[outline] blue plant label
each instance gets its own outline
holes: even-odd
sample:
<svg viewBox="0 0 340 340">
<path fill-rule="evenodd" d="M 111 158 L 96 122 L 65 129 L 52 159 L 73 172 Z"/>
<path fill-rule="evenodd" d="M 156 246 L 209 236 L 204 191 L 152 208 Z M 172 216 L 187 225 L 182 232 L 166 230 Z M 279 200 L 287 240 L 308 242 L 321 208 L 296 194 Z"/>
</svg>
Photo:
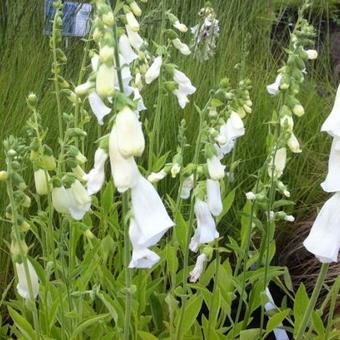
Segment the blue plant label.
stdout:
<svg viewBox="0 0 340 340">
<path fill-rule="evenodd" d="M 89 31 L 90 25 L 90 16 L 92 9 L 92 5 L 87 3 L 83 3 L 68 1 L 63 2 L 62 18 L 63 22 L 62 31 L 62 36 L 77 37 L 82 37 L 86 35 Z M 52 31 L 52 22 L 54 18 L 56 10 L 53 6 L 53 0 L 45 0 L 44 14 L 45 14 L 44 34 L 51 35 Z"/>
</svg>

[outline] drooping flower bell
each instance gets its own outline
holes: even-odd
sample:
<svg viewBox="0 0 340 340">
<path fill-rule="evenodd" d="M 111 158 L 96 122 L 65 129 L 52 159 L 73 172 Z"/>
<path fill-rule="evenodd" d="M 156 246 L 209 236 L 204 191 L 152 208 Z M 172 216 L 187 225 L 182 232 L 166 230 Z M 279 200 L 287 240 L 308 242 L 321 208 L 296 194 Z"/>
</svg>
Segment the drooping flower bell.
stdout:
<svg viewBox="0 0 340 340">
<path fill-rule="evenodd" d="M 131 29 L 129 25 L 126 25 L 126 30 L 129 41 L 131 46 L 137 51 L 141 48 L 144 42 L 143 38 L 136 32 L 132 30 Z"/>
<path fill-rule="evenodd" d="M 130 64 L 131 63 L 138 58 L 138 56 L 133 50 L 131 46 L 130 41 L 127 35 L 123 34 L 119 39 L 119 51 L 122 56 L 125 60 L 127 64 Z"/>
<path fill-rule="evenodd" d="M 133 157 L 129 157 L 125 158 L 120 152 L 118 145 L 118 140 L 117 129 L 115 125 L 114 125 L 111 131 L 109 141 L 109 153 L 111 166 L 111 170 L 115 186 L 116 186 L 118 191 L 122 193 L 129 189 L 134 187 L 136 184 L 140 175 L 138 168 L 135 161 Z"/>
<path fill-rule="evenodd" d="M 195 215 L 197 219 L 197 227 L 193 236 L 190 243 L 189 247 L 193 252 L 197 251 L 200 245 L 211 242 L 218 238 L 219 234 L 216 229 L 216 225 L 209 208 L 208 204 L 200 199 L 196 199 L 194 210 L 195 210 Z"/>
<path fill-rule="evenodd" d="M 222 213 L 223 207 L 222 201 L 221 197 L 220 184 L 218 181 L 209 179 L 207 181 L 207 203 L 210 211 L 214 216 L 218 216 Z"/>
<path fill-rule="evenodd" d="M 69 211 L 72 217 L 76 220 L 81 220 L 84 216 L 86 212 L 90 209 L 91 205 L 91 198 L 84 186 L 77 180 L 76 179 L 69 189 L 66 190 L 70 192 L 69 193 L 71 198 L 70 201 Z"/>
<path fill-rule="evenodd" d="M 175 48 L 180 51 L 181 54 L 186 55 L 190 55 L 191 53 L 189 46 L 184 43 L 178 38 L 177 38 L 173 40 L 172 39 L 172 43 Z"/>
<path fill-rule="evenodd" d="M 167 171 L 166 173 L 163 169 L 158 172 L 157 173 L 153 172 L 149 175 L 147 179 L 148 179 L 148 181 L 152 183 L 156 183 L 158 182 L 167 176 Z"/>
<path fill-rule="evenodd" d="M 321 185 L 324 191 L 329 192 L 340 192 L 340 138 L 336 136 L 333 140 L 329 159 L 328 172 L 327 176 L 325 180 Z"/>
<path fill-rule="evenodd" d="M 339 137 L 340 139 L 340 85 L 339 85 L 336 96 L 335 102 L 332 110 L 330 114 L 322 126 L 321 131 L 326 132 L 333 137 Z"/>
<path fill-rule="evenodd" d="M 194 176 L 192 173 L 190 176 L 186 177 L 184 181 L 183 182 L 181 191 L 180 196 L 183 199 L 188 199 L 190 196 L 191 190 L 193 189 L 194 183 Z"/>
<path fill-rule="evenodd" d="M 160 74 L 160 70 L 162 65 L 162 58 L 163 57 L 160 56 L 156 57 L 151 65 L 145 74 L 145 80 L 146 84 L 151 84 L 154 80 L 158 78 Z"/>
<path fill-rule="evenodd" d="M 177 97 L 178 101 L 179 104 L 181 108 L 185 108 L 185 107 L 189 101 L 188 96 L 194 94 L 197 88 L 193 86 L 189 78 L 182 72 L 178 70 L 175 70 L 173 80 L 177 83 L 178 87 L 178 88 L 173 91 L 173 94 Z"/>
<path fill-rule="evenodd" d="M 151 246 L 156 244 L 166 232 L 170 228 L 174 225 L 174 223 L 169 216 L 162 201 L 153 185 L 142 176 L 139 175 L 138 181 L 131 191 L 132 210 L 135 222 L 136 222 L 140 230 L 139 243 L 147 247 Z"/>
<path fill-rule="evenodd" d="M 108 155 L 102 148 L 98 148 L 95 153 L 94 167 L 90 171 L 89 173 L 84 175 L 83 178 L 87 183 L 87 191 L 89 195 L 92 195 L 98 193 L 101 189 L 105 181 L 105 163 L 108 157 Z"/>
<path fill-rule="evenodd" d="M 224 178 L 225 174 L 225 166 L 221 164 L 220 159 L 215 155 L 213 155 L 213 156 L 207 159 L 207 162 L 208 170 L 210 178 L 217 181 Z"/>
<path fill-rule="evenodd" d="M 136 113 L 131 110 L 127 105 L 118 113 L 116 119 L 116 123 L 117 143 L 118 149 L 122 156 L 126 158 L 133 156 L 141 156 L 144 150 L 145 146 L 145 142 L 141 123 L 138 119 Z"/>
<path fill-rule="evenodd" d="M 282 79 L 282 75 L 280 74 L 278 74 L 275 80 L 275 82 L 267 86 L 267 91 L 269 94 L 274 96 L 278 94 L 280 90 L 280 87 Z"/>
<path fill-rule="evenodd" d="M 19 295 L 26 300 L 30 299 L 31 297 L 30 298 L 29 286 L 24 265 L 24 263 L 15 263 L 18 280 L 17 289 Z M 36 272 L 33 266 L 29 260 L 27 259 L 28 272 L 31 284 L 32 292 L 34 300 L 35 299 L 39 293 L 39 280 Z"/>
<path fill-rule="evenodd" d="M 50 177 L 47 171 L 46 171 L 42 169 L 37 169 L 39 170 L 34 171 L 34 177 L 36 192 L 39 195 L 47 195 L 49 191 L 49 183 Z"/>
<path fill-rule="evenodd" d="M 274 160 L 273 161 L 273 157 L 269 163 L 268 172 L 268 173 L 271 178 L 272 174 L 273 176 L 278 178 L 281 177 L 285 168 L 287 159 L 287 151 L 285 147 L 282 148 L 278 149 L 275 154 Z"/>
<path fill-rule="evenodd" d="M 99 125 L 104 125 L 103 118 L 106 116 L 111 112 L 111 108 L 105 105 L 105 104 L 101 97 L 95 92 L 91 92 L 88 97 L 89 103 L 93 112 L 97 119 Z"/>
<path fill-rule="evenodd" d="M 96 76 L 96 91 L 99 96 L 103 98 L 113 96 L 115 92 L 115 74 L 116 72 L 114 67 L 112 63 L 109 64 L 103 63 L 99 66 Z"/>
<path fill-rule="evenodd" d="M 312 227 L 310 233 L 303 243 L 306 249 L 317 257 L 321 263 L 325 263 L 338 262 L 338 255 L 340 247 L 340 216 L 339 212 L 340 202 L 340 193 L 338 192 L 331 197 L 323 206 Z"/>
<path fill-rule="evenodd" d="M 207 261 L 207 255 L 203 253 L 197 257 L 196 263 L 193 270 L 189 273 L 190 276 L 189 281 L 192 282 L 197 282 L 203 272 L 205 262 Z"/>
</svg>

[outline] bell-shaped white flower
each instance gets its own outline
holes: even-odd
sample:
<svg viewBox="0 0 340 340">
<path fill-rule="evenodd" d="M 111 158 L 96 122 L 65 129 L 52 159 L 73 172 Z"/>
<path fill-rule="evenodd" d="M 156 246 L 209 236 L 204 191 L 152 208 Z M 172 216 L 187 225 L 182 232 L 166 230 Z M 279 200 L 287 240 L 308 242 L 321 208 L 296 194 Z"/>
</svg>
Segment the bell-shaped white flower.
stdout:
<svg viewBox="0 0 340 340">
<path fill-rule="evenodd" d="M 210 211 L 214 216 L 218 216 L 222 213 L 223 207 L 223 205 L 221 197 L 220 184 L 218 181 L 209 179 L 207 181 L 207 203 Z"/>
<path fill-rule="evenodd" d="M 184 181 L 183 182 L 181 190 L 180 197 L 183 199 L 188 199 L 190 196 L 191 190 L 193 189 L 194 183 L 194 176 L 192 173 L 190 176 L 186 177 Z"/>
<path fill-rule="evenodd" d="M 195 208 L 194 206 L 195 213 L 197 220 L 197 227 L 193 236 L 190 243 L 189 247 L 193 252 L 197 251 L 200 245 L 211 242 L 218 238 L 219 234 L 216 229 L 216 225 L 214 220 L 212 216 L 207 203 L 198 199 L 197 199 L 195 203 Z"/>
<path fill-rule="evenodd" d="M 245 131 L 244 124 L 238 113 L 232 112 L 227 122 L 220 127 L 220 132 L 216 139 L 220 146 L 223 156 L 231 152 L 235 144 L 236 139 L 244 135 Z"/>
<path fill-rule="evenodd" d="M 30 299 L 29 287 L 25 269 L 24 264 L 25 263 L 16 263 L 16 270 L 18 279 L 17 290 L 19 295 L 23 298 L 27 300 Z M 27 259 L 28 272 L 31 284 L 32 292 L 34 300 L 37 296 L 39 292 L 39 280 L 36 272 L 33 266 L 29 260 Z"/>
<path fill-rule="evenodd" d="M 89 209 L 90 209 L 91 205 L 91 198 L 84 186 L 77 180 L 75 180 L 75 181 L 67 191 L 71 194 L 70 195 L 71 199 L 70 198 L 69 212 L 74 219 L 77 220 L 81 220 Z"/>
<path fill-rule="evenodd" d="M 145 74 L 145 80 L 146 84 L 151 84 L 154 80 L 158 78 L 160 74 L 160 70 L 162 65 L 162 58 L 163 57 L 160 56 L 156 57 L 151 65 Z"/>
<path fill-rule="evenodd" d="M 106 97 L 113 96 L 115 92 L 115 73 L 116 73 L 115 69 L 113 65 L 108 65 L 104 63 L 99 66 L 96 76 L 96 91 L 98 95 L 102 97 Z"/>
<path fill-rule="evenodd" d="M 340 192 L 340 138 L 336 137 L 333 141 L 330 154 L 328 168 L 328 172 L 327 176 L 325 180 L 321 185 L 324 191 L 329 192 Z"/>
<path fill-rule="evenodd" d="M 285 168 L 287 159 L 287 151 L 285 147 L 278 149 L 275 154 L 274 161 L 271 158 L 268 169 L 268 173 L 270 177 L 273 175 L 278 178 L 281 177 Z M 274 167 L 274 172 L 273 169 L 273 165 Z"/>
<path fill-rule="evenodd" d="M 149 175 L 147 179 L 148 179 L 148 181 L 152 183 L 156 183 L 158 182 L 167 176 L 167 173 L 162 169 L 161 171 L 157 172 L 158 173 L 153 172 Z"/>
<path fill-rule="evenodd" d="M 145 146 L 145 142 L 141 123 L 138 119 L 136 113 L 131 110 L 127 105 L 117 114 L 116 121 L 116 128 L 118 148 L 122 156 L 126 158 L 133 156 L 141 156 L 144 150 Z"/>
<path fill-rule="evenodd" d="M 291 133 L 291 134 L 287 142 L 287 144 L 290 150 L 294 153 L 301 153 L 302 151 L 300 147 L 300 146 L 299 142 L 294 133 Z"/>
<path fill-rule="evenodd" d="M 267 91 L 269 94 L 274 96 L 277 95 L 280 90 L 280 86 L 282 79 L 282 75 L 280 74 L 278 74 L 276 78 L 275 82 L 267 86 Z"/>
<path fill-rule="evenodd" d="M 190 276 L 189 281 L 192 282 L 197 282 L 203 272 L 205 262 L 207 261 L 207 257 L 206 254 L 202 253 L 204 254 L 199 255 L 197 258 L 195 266 L 191 272 L 189 274 Z"/>
<path fill-rule="evenodd" d="M 133 13 L 132 12 L 128 12 L 127 14 L 126 12 L 126 18 L 127 24 L 132 31 L 137 32 L 139 31 L 140 26 Z"/>
<path fill-rule="evenodd" d="M 191 53 L 190 48 L 178 38 L 177 38 L 173 40 L 172 39 L 172 43 L 175 48 L 180 51 L 181 54 L 186 55 L 190 55 Z"/>
<path fill-rule="evenodd" d="M 49 183 L 50 177 L 47 171 L 46 171 L 42 169 L 37 169 L 39 170 L 34 171 L 34 177 L 36 192 L 39 195 L 47 195 L 49 191 Z"/>
<path fill-rule="evenodd" d="M 144 237 L 139 227 L 133 218 L 132 218 L 130 222 L 129 231 L 129 235 L 132 246 L 132 257 L 128 268 L 150 268 L 159 261 L 160 257 L 154 252 L 148 249 L 148 248 L 139 242 Z"/>
<path fill-rule="evenodd" d="M 69 191 L 65 189 L 65 187 L 61 186 L 63 187 L 59 187 L 53 188 L 52 193 L 52 203 L 55 210 L 60 213 L 68 214 L 69 212 L 69 208 L 71 204 L 71 197 Z"/>
<path fill-rule="evenodd" d="M 109 152 L 111 167 L 112 174 L 115 186 L 116 186 L 118 191 L 122 193 L 131 188 L 135 186 L 137 182 L 140 175 L 138 168 L 133 157 L 129 157 L 127 158 L 123 157 L 119 150 L 118 144 L 117 130 L 115 125 L 110 133 L 109 144 Z"/>
<path fill-rule="evenodd" d="M 97 119 L 99 125 L 104 125 L 103 118 L 111 112 L 111 108 L 106 106 L 102 99 L 101 98 L 96 92 L 93 92 L 89 94 L 88 98 L 90 106 L 93 112 Z"/>
<path fill-rule="evenodd" d="M 340 85 L 339 85 L 336 96 L 335 102 L 332 110 L 330 114 L 322 126 L 321 131 L 327 132 L 329 134 L 333 137 L 339 137 L 340 139 Z"/>
<path fill-rule="evenodd" d="M 131 45 L 134 49 L 138 51 L 142 46 L 144 42 L 143 38 L 136 32 L 131 29 L 129 25 L 126 25 L 126 30 L 129 41 Z"/>
<path fill-rule="evenodd" d="M 191 83 L 190 79 L 182 72 L 178 70 L 174 70 L 174 76 L 173 80 L 177 83 L 178 87 L 178 88 L 173 91 L 173 94 L 177 97 L 178 101 L 179 104 L 181 108 L 185 108 L 186 104 L 189 103 L 188 96 L 194 93 L 195 93 L 196 89 Z"/>
<path fill-rule="evenodd" d="M 105 181 L 105 163 L 108 157 L 107 153 L 101 148 L 98 148 L 95 153 L 95 158 L 93 170 L 92 168 L 89 173 L 84 175 L 83 178 L 87 183 L 87 191 L 89 195 L 92 195 L 98 193 L 101 189 Z"/>
<path fill-rule="evenodd" d="M 131 193 L 132 210 L 135 221 L 139 227 L 141 232 L 139 243 L 146 247 L 148 247 L 157 243 L 169 228 L 171 228 L 174 224 L 167 212 L 162 201 L 153 185 L 142 176 L 140 174 L 136 185 L 132 188 Z"/>
<path fill-rule="evenodd" d="M 323 263 L 338 262 L 338 255 L 340 247 L 340 216 L 339 212 L 340 202 L 340 193 L 336 193 L 325 203 L 315 221 L 308 236 L 303 244 L 308 251 L 313 254 Z"/>
<path fill-rule="evenodd" d="M 126 61 L 127 64 L 131 64 L 132 62 L 138 58 L 138 56 L 133 50 L 130 44 L 130 42 L 127 36 L 128 35 L 123 34 L 119 39 L 119 52 L 123 57 Z"/>
<path fill-rule="evenodd" d="M 182 23 L 181 23 L 177 20 L 176 22 L 175 20 L 174 26 L 173 24 L 174 28 L 175 28 L 181 32 L 184 33 L 188 31 L 188 29 L 186 25 Z"/>
<path fill-rule="evenodd" d="M 74 91 L 78 96 L 82 96 L 87 94 L 93 90 L 95 86 L 96 85 L 92 82 L 87 81 L 87 82 L 84 83 L 77 86 Z"/>
<path fill-rule="evenodd" d="M 210 178 L 214 180 L 219 180 L 225 177 L 225 166 L 221 164 L 221 163 L 218 157 L 214 155 L 210 158 L 207 161 L 208 170 Z"/>
<path fill-rule="evenodd" d="M 138 112 L 143 111 L 147 109 L 144 103 L 143 97 L 142 97 L 138 88 L 133 88 L 134 97 L 133 98 L 134 101 L 137 102 L 137 110 Z"/>
</svg>

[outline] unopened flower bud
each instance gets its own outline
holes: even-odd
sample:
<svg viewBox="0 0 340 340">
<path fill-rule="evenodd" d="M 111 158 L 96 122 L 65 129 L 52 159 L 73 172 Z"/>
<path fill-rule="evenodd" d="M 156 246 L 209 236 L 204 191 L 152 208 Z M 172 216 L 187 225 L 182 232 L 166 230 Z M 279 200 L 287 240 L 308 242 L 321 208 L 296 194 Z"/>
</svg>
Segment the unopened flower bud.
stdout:
<svg viewBox="0 0 340 340">
<path fill-rule="evenodd" d="M 5 181 L 8 179 L 8 175 L 7 171 L 2 170 L 1 172 L 0 170 L 0 182 Z"/>
<path fill-rule="evenodd" d="M 112 61 L 114 57 L 114 49 L 113 47 L 105 46 L 102 48 L 101 48 L 99 53 L 101 60 L 103 63 L 112 62 Z"/>
<path fill-rule="evenodd" d="M 300 104 L 298 104 L 294 106 L 293 111 L 294 114 L 299 117 L 303 116 L 305 112 L 304 107 Z"/>
<path fill-rule="evenodd" d="M 34 93 L 30 93 L 27 98 L 28 103 L 33 106 L 35 106 L 35 105 L 37 101 L 37 97 Z"/>
<path fill-rule="evenodd" d="M 142 11 L 136 2 L 137 1 L 134 1 L 129 4 L 129 5 L 131 9 L 135 16 L 139 17 L 140 15 L 141 17 Z"/>
<path fill-rule="evenodd" d="M 112 12 L 113 11 L 108 11 L 108 12 L 102 15 L 102 20 L 104 24 L 110 27 L 113 27 L 114 23 L 115 23 L 114 16 Z"/>
</svg>

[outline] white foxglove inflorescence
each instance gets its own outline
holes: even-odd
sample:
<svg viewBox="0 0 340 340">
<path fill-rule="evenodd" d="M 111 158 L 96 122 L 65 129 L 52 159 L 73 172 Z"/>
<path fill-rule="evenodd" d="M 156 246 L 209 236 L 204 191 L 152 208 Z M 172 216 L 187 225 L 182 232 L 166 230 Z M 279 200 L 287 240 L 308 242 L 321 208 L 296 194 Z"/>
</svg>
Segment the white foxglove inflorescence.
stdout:
<svg viewBox="0 0 340 340">
<path fill-rule="evenodd" d="M 305 248 L 319 259 L 320 262 L 324 263 L 337 262 L 340 245 L 340 216 L 339 212 L 340 202 L 340 182 L 339 178 L 340 168 L 340 87 L 339 85 L 334 106 L 330 114 L 322 126 L 321 130 L 326 132 L 333 137 L 333 141 L 330 154 L 328 173 L 326 179 L 321 185 L 324 191 L 334 193 L 332 197 L 328 199 L 320 211 L 311 229 L 310 233 L 304 242 Z"/>
<path fill-rule="evenodd" d="M 17 289 L 19 295 L 26 300 L 30 299 L 29 285 L 28 282 L 25 269 L 24 263 L 15 263 L 18 280 Z M 29 260 L 27 258 L 28 273 L 31 285 L 33 297 L 35 299 L 39 293 L 39 280 L 36 272 L 33 266 Z"/>
</svg>

